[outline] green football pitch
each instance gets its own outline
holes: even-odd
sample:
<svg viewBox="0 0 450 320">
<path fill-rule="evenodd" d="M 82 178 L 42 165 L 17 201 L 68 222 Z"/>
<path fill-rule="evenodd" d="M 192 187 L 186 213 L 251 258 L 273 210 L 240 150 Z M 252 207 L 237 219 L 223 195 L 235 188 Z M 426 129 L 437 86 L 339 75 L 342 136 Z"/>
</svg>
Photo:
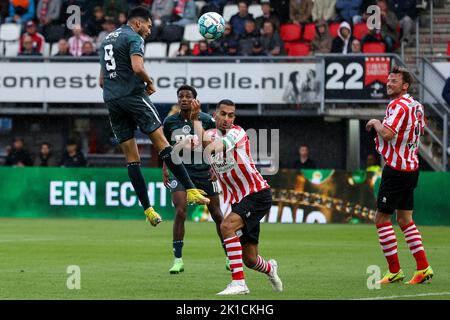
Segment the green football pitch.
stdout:
<svg viewBox="0 0 450 320">
<path fill-rule="evenodd" d="M 225 268 L 225 258 L 212 223 L 187 223 L 184 250 L 185 273 L 171 276 L 168 271 L 172 263 L 172 221 L 165 221 L 155 229 L 143 221 L 79 219 L 0 219 L 0 299 L 217 299 L 216 293 L 224 289 L 230 280 L 230 274 Z M 378 265 L 384 273 L 386 265 L 376 237 L 376 231 L 373 225 L 315 225 L 261 224 L 260 252 L 266 259 L 275 258 L 279 264 L 279 274 L 286 289 L 281 293 L 273 292 L 265 275 L 244 268 L 251 295 L 226 297 L 226 299 L 303 299 L 362 299 L 366 298 L 403 299 L 450 299 L 450 227 L 420 227 L 428 258 L 436 274 L 431 283 L 412 286 L 399 283 L 369 290 L 367 283 L 371 273 L 367 272 L 369 266 Z M 415 268 L 415 263 L 406 246 L 402 235 L 396 227 L 399 244 L 399 255 L 402 266 L 409 280 Z M 72 275 L 67 273 L 67 267 L 79 265 L 81 289 L 68 289 L 67 282 Z"/>
</svg>

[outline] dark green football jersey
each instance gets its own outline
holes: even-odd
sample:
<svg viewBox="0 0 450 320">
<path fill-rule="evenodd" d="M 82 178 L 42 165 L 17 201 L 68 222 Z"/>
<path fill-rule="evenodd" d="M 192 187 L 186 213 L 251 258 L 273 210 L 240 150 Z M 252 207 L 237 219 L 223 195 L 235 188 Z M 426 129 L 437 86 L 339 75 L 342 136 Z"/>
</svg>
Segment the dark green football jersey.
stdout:
<svg viewBox="0 0 450 320">
<path fill-rule="evenodd" d="M 188 135 L 194 135 L 194 130 L 192 122 L 183 118 L 180 112 L 170 116 L 165 119 L 163 125 L 163 130 L 167 140 L 172 145 L 183 139 Z M 189 163 L 183 162 L 190 175 L 203 176 L 208 176 L 210 166 L 203 161 L 203 150 L 201 149 L 198 151 L 192 151 L 190 155 L 190 159 Z M 202 123 L 203 128 L 206 130 L 215 128 L 215 121 L 208 113 L 200 112 L 199 119 Z"/>
<path fill-rule="evenodd" d="M 100 61 L 104 80 L 103 97 L 105 102 L 131 95 L 138 94 L 143 94 L 145 90 L 145 83 L 138 77 L 133 72 L 131 61 L 131 56 L 136 54 L 144 57 L 144 39 L 128 25 L 122 25 L 121 27 L 112 32 L 103 40 L 100 50 Z"/>
</svg>

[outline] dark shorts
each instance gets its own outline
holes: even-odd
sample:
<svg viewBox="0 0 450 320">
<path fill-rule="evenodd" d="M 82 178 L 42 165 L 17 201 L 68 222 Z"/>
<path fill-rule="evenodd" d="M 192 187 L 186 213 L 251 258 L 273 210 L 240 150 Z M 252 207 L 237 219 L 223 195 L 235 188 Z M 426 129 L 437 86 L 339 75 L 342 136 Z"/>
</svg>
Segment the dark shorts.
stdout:
<svg viewBox="0 0 450 320">
<path fill-rule="evenodd" d="M 237 234 L 240 238 L 241 244 L 250 243 L 259 243 L 260 223 L 261 219 L 267 214 L 269 213 L 272 205 L 272 193 L 270 188 L 268 188 L 248 195 L 238 203 L 232 204 L 232 212 L 238 214 L 243 219 L 245 226 Z"/>
<path fill-rule="evenodd" d="M 111 127 L 114 134 L 119 143 L 126 141 L 134 137 L 135 130 L 139 127 L 144 134 L 150 134 L 161 126 L 161 119 L 155 107 L 147 95 L 133 95 L 110 101 L 105 103 L 108 109 Z"/>
<path fill-rule="evenodd" d="M 209 178 L 200 178 L 189 175 L 196 188 L 200 189 L 206 192 L 207 196 L 217 196 L 219 193 L 217 182 L 210 181 Z M 174 176 L 170 181 L 170 190 L 173 194 L 173 192 L 181 191 L 185 192 L 186 190 L 181 182 L 179 182 Z"/>
<path fill-rule="evenodd" d="M 403 210 L 413 210 L 414 204 L 414 190 L 417 186 L 418 182 L 419 174 L 418 170 L 412 172 L 400 171 L 393 169 L 386 164 L 382 174 L 382 178 L 378 194 L 377 203 L 378 212 L 379 211 L 386 214 L 393 214 L 396 209 Z"/>
</svg>

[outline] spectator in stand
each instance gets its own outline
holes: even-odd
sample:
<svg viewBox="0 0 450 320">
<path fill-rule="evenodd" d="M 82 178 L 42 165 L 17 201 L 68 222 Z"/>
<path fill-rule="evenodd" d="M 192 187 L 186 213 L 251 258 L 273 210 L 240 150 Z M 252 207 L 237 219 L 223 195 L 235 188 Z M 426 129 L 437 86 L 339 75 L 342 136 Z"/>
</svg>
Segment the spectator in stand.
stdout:
<svg viewBox="0 0 450 320">
<path fill-rule="evenodd" d="M 413 44 L 413 40 L 414 22 L 418 14 L 418 10 L 416 6 L 416 0 L 392 0 L 391 3 L 392 8 L 398 19 L 400 23 L 402 31 L 402 37 L 401 41 L 405 42 L 406 46 L 410 46 Z"/>
<path fill-rule="evenodd" d="M 351 53 L 351 44 L 353 40 L 353 37 L 352 37 L 350 24 L 345 21 L 340 24 L 338 31 L 338 35 L 334 40 L 333 39 L 331 52 L 334 53 L 342 53 L 344 54 Z"/>
<path fill-rule="evenodd" d="M 8 148 L 5 164 L 5 166 L 15 166 L 17 167 L 32 166 L 33 162 L 30 155 L 27 151 L 24 146 L 24 139 L 20 137 L 16 137 L 11 147 Z"/>
<path fill-rule="evenodd" d="M 224 31 L 224 35 L 220 38 L 216 40 L 211 43 L 214 50 L 215 55 L 226 55 L 228 48 L 224 45 L 226 44 L 231 40 L 236 40 L 236 36 L 233 33 L 231 23 L 227 22 L 226 21 Z"/>
<path fill-rule="evenodd" d="M 177 57 L 181 57 L 190 56 L 192 55 L 191 50 L 189 44 L 189 42 L 185 41 L 181 41 L 178 50 L 176 51 L 174 56 Z"/>
<path fill-rule="evenodd" d="M 112 32 L 116 29 L 117 26 L 116 25 L 113 19 L 109 18 L 107 19 L 105 19 L 105 21 L 102 26 L 102 30 L 103 29 L 99 34 L 96 39 L 96 43 L 95 43 L 97 48 L 100 48 L 101 46 L 102 41 Z"/>
<path fill-rule="evenodd" d="M 259 32 L 262 30 L 264 22 L 266 21 L 270 21 L 274 24 L 276 32 L 277 31 L 279 31 L 280 23 L 279 16 L 278 18 L 277 14 L 272 11 L 269 0 L 261 0 L 261 9 L 263 13 L 263 15 L 255 19 L 256 27 Z"/>
<path fill-rule="evenodd" d="M 103 9 L 101 6 L 96 6 L 94 9 L 94 13 L 92 17 L 90 17 L 84 28 L 86 30 L 86 34 L 94 38 L 98 36 L 103 30 L 103 26 L 105 22 L 105 17 Z M 113 17 L 109 19 L 113 21 Z"/>
<path fill-rule="evenodd" d="M 314 5 L 314 1 L 312 0 L 290 0 L 290 20 L 292 23 L 299 24 L 304 24 L 311 23 L 312 21 L 312 12 Z"/>
<path fill-rule="evenodd" d="M 206 0 L 207 3 L 202 7 L 200 11 L 198 16 L 200 16 L 207 12 L 216 12 L 220 14 L 223 12 L 223 9 L 225 5 L 226 5 L 228 1 L 226 0 Z"/>
<path fill-rule="evenodd" d="M 174 8 L 174 1 L 170 0 L 154 0 L 152 4 L 151 12 L 151 16 L 153 25 L 151 34 L 148 40 L 153 41 L 159 41 L 162 31 L 167 23 L 172 19 L 172 12 Z"/>
<path fill-rule="evenodd" d="M 126 0 L 104 0 L 103 3 L 103 9 L 105 17 L 107 17 L 111 18 L 115 21 L 119 21 L 119 14 L 122 13 L 127 13 L 128 11 L 128 4 Z M 168 1 L 166 2 L 170 2 L 172 1 Z"/>
<path fill-rule="evenodd" d="M 381 43 L 385 43 L 382 38 L 380 30 L 376 29 L 372 29 L 372 30 L 369 29 L 368 33 L 362 38 L 361 43 L 362 48 L 363 48 L 365 44 L 370 42 L 371 43 L 377 42 Z"/>
<path fill-rule="evenodd" d="M 317 168 L 315 161 L 311 160 L 309 157 L 309 146 L 305 144 L 301 144 L 298 150 L 299 154 L 299 158 L 295 161 L 294 166 L 294 168 L 299 169 L 313 169 Z"/>
<path fill-rule="evenodd" d="M 183 1 L 178 1 L 178 2 L 174 10 L 176 19 L 178 19 L 177 21 L 173 23 L 173 24 L 185 27 L 188 24 L 196 23 L 197 17 L 196 10 L 197 8 L 195 3 L 194 0 L 185 0 Z"/>
<path fill-rule="evenodd" d="M 386 0 L 378 0 L 377 3 L 380 9 L 381 21 L 381 29 L 380 33 L 383 40 L 386 45 L 387 52 L 393 52 L 395 44 L 397 41 L 397 30 L 398 21 L 396 16 L 394 12 L 389 9 Z"/>
<path fill-rule="evenodd" d="M 237 4 L 238 6 L 239 12 L 234 15 L 230 18 L 230 23 L 232 27 L 234 34 L 238 37 L 244 33 L 245 31 L 245 22 L 248 20 L 254 20 L 252 14 L 249 14 L 248 9 L 248 5 L 247 1 L 239 0 Z"/>
<path fill-rule="evenodd" d="M 20 56 L 42 56 L 42 52 L 41 54 L 34 46 L 32 37 L 28 35 L 24 35 L 21 42 L 22 46 L 22 50 L 17 54 Z"/>
<path fill-rule="evenodd" d="M 269 21 L 265 21 L 263 28 L 263 35 L 259 38 L 264 48 L 264 51 L 270 56 L 276 56 L 285 54 L 283 41 L 280 36 L 279 33 L 274 30 L 274 25 Z"/>
<path fill-rule="evenodd" d="M 336 0 L 336 9 L 338 16 L 339 21 L 345 21 L 353 25 L 361 22 L 362 20 L 361 11 L 363 3 L 363 0 Z"/>
<path fill-rule="evenodd" d="M 54 160 L 53 155 L 51 151 L 51 145 L 47 142 L 45 142 L 41 144 L 39 153 L 34 165 L 43 167 L 56 166 L 56 162 Z"/>
<path fill-rule="evenodd" d="M 329 32 L 328 28 L 328 24 L 323 20 L 321 20 L 316 23 L 316 32 L 315 37 L 312 42 L 312 51 L 315 53 L 330 53 L 331 51 L 333 39 Z"/>
<path fill-rule="evenodd" d="M 61 11 L 61 6 L 62 0 L 39 0 L 37 8 L 37 18 L 39 22 L 39 26 L 45 35 L 46 28 L 59 20 Z"/>
<path fill-rule="evenodd" d="M 76 25 L 72 30 L 73 36 L 69 38 L 70 53 L 74 56 L 76 57 L 80 57 L 82 53 L 82 47 L 84 42 L 86 42 L 91 41 L 90 37 L 84 34 L 82 29 L 80 25 Z"/>
<path fill-rule="evenodd" d="M 225 55 L 230 56 L 237 56 L 238 54 L 238 44 L 237 40 L 231 39 L 223 45 L 226 50 Z"/>
<path fill-rule="evenodd" d="M 63 154 L 60 162 L 59 165 L 63 167 L 85 167 L 87 166 L 87 162 L 83 154 L 83 153 L 78 150 L 78 145 L 76 141 L 72 139 L 69 139 L 66 146 L 66 150 Z"/>
<path fill-rule="evenodd" d="M 58 41 L 58 52 L 53 56 L 72 56 L 69 49 L 70 49 L 69 45 L 66 39 L 63 38 Z"/>
<path fill-rule="evenodd" d="M 118 21 L 118 25 L 121 25 L 119 26 L 126 24 L 127 20 L 127 14 L 123 12 L 121 12 L 120 14 L 119 12 Z"/>
<path fill-rule="evenodd" d="M 21 36 L 19 48 L 19 52 L 22 52 L 24 47 L 23 44 L 25 37 L 31 37 L 33 45 L 33 47 L 37 52 L 42 53 L 43 53 L 45 41 L 44 36 L 37 32 L 37 28 L 35 23 L 32 21 L 28 21 L 26 24 L 26 32 Z"/>
<path fill-rule="evenodd" d="M 449 107 L 450 107 L 450 76 L 446 81 L 443 89 L 442 96 L 443 98 L 446 102 Z"/>
<path fill-rule="evenodd" d="M 0 0 L 0 24 L 5 22 L 6 17 L 8 17 L 9 9 L 9 0 Z"/>
<path fill-rule="evenodd" d="M 87 41 L 83 43 L 82 48 L 82 52 L 81 56 L 84 57 L 94 56 L 98 56 L 98 55 L 94 46 L 92 42 L 91 41 Z"/>
<path fill-rule="evenodd" d="M 283 24 L 288 22 L 290 18 L 289 9 L 289 5 L 290 0 L 270 0 L 270 4 L 275 13 L 277 14 L 279 18 L 280 24 Z"/>
<path fill-rule="evenodd" d="M 245 23 L 245 29 L 244 33 L 239 36 L 239 54 L 243 56 L 246 56 L 251 54 L 253 45 L 253 41 L 259 38 L 259 33 L 256 27 L 255 21 L 251 20 L 247 20 Z"/>
<path fill-rule="evenodd" d="M 267 56 L 267 53 L 265 52 L 261 42 L 259 39 L 255 39 L 253 42 L 252 46 L 252 50 L 251 51 L 250 56 Z"/>
<path fill-rule="evenodd" d="M 333 21 L 335 20 L 336 14 L 335 8 L 336 0 L 315 0 L 314 5 L 312 11 L 312 17 L 314 22 L 317 22 L 319 20 L 324 20 L 328 23 Z"/>
<path fill-rule="evenodd" d="M 198 42 L 198 52 L 197 56 L 211 56 L 212 54 L 211 50 L 210 49 L 206 40 L 202 40 Z"/>
<path fill-rule="evenodd" d="M 366 163 L 366 171 L 368 172 L 372 172 L 375 174 L 380 173 L 381 171 L 381 166 L 380 166 L 376 155 L 372 154 L 370 154 L 367 156 Z"/>
<path fill-rule="evenodd" d="M 15 23 L 24 25 L 25 23 L 34 19 L 35 13 L 35 0 L 9 0 L 9 15 L 6 19 L 6 22 L 11 23 Z"/>
<path fill-rule="evenodd" d="M 373 13 L 374 12 L 368 13 L 367 14 L 367 10 L 370 6 L 377 5 L 377 0 L 363 0 L 363 5 L 362 3 L 361 9 L 363 21 L 367 21 L 368 17 L 372 15 Z"/>
<path fill-rule="evenodd" d="M 358 39 L 354 38 L 351 44 L 351 52 L 356 54 L 357 53 L 362 53 L 362 50 L 361 43 Z"/>
</svg>

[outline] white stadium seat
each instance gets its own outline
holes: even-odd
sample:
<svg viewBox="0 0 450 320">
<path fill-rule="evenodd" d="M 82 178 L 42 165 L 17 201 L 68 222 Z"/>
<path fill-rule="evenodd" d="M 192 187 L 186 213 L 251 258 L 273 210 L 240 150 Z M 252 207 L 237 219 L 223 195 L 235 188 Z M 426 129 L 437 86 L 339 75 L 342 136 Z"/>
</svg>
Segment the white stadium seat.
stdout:
<svg viewBox="0 0 450 320">
<path fill-rule="evenodd" d="M 171 44 L 170 42 L 168 53 L 168 57 L 174 57 L 176 53 L 177 52 L 180 45 L 180 42 L 172 42 Z"/>
<path fill-rule="evenodd" d="M 43 55 L 45 57 L 49 57 L 51 52 L 51 44 L 46 42 L 45 42 L 44 46 Z"/>
<path fill-rule="evenodd" d="M 249 6 L 249 13 L 253 15 L 254 19 L 255 18 L 259 17 L 263 15 L 262 9 L 260 4 L 253 4 Z"/>
<path fill-rule="evenodd" d="M 148 58 L 153 58 L 166 57 L 167 48 L 167 44 L 166 43 L 158 42 L 152 42 L 154 43 L 150 43 L 146 44 L 145 51 L 145 57 Z"/>
<path fill-rule="evenodd" d="M 6 23 L 1 25 L 0 30 L 0 41 L 14 41 L 19 40 L 21 33 L 21 26 L 20 24 L 10 23 Z"/>
<path fill-rule="evenodd" d="M 6 49 L 5 53 L 5 57 L 15 57 L 18 55 L 19 51 L 19 41 L 14 41 L 16 42 L 7 42 L 4 44 Z"/>
<path fill-rule="evenodd" d="M 50 54 L 53 56 L 59 52 L 58 43 L 59 42 L 55 42 L 51 45 L 51 49 Z"/>
<path fill-rule="evenodd" d="M 227 6 L 226 4 L 223 10 L 223 17 L 226 22 L 229 22 L 231 17 L 239 11 L 238 9 L 238 5 L 236 4 L 228 4 Z"/>
<path fill-rule="evenodd" d="M 206 3 L 206 1 L 195 1 L 195 2 L 197 9 L 197 13 L 198 15 L 201 11 L 201 10 Z"/>
<path fill-rule="evenodd" d="M 192 24 L 190 24 L 186 25 L 184 30 L 183 39 L 187 41 L 194 41 L 196 42 L 204 39 L 200 33 L 199 34 L 198 24 L 196 23 Z"/>
</svg>

